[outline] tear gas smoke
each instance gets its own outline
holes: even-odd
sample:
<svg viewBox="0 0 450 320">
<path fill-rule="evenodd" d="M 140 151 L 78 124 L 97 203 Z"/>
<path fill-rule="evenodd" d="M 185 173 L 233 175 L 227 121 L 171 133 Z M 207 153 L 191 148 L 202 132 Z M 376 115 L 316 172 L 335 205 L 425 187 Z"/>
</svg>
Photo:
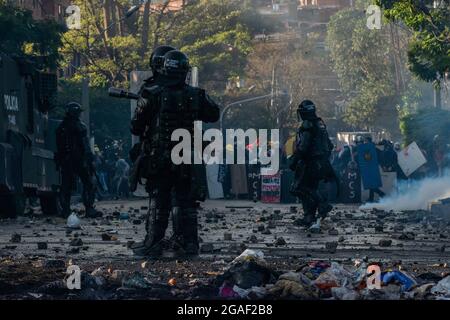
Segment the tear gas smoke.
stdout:
<svg viewBox="0 0 450 320">
<path fill-rule="evenodd" d="M 450 197 L 450 171 L 446 171 L 444 177 L 433 177 L 427 178 L 417 181 L 409 181 L 403 182 L 398 185 L 398 191 L 389 196 L 381 199 L 379 203 L 369 203 L 359 207 L 362 209 L 372 209 L 374 208 L 388 211 L 389 210 L 399 211 L 406 210 L 414 210 L 427 209 L 430 202 Z"/>
</svg>

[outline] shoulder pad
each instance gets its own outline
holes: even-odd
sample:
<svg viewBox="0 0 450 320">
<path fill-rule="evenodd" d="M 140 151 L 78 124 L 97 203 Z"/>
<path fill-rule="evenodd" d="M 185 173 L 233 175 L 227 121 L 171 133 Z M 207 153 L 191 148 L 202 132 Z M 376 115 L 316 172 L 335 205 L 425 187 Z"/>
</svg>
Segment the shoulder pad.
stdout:
<svg viewBox="0 0 450 320">
<path fill-rule="evenodd" d="M 304 120 L 301 125 L 300 130 L 305 131 L 310 130 L 312 129 L 314 125 L 312 121 L 308 120 Z"/>
</svg>

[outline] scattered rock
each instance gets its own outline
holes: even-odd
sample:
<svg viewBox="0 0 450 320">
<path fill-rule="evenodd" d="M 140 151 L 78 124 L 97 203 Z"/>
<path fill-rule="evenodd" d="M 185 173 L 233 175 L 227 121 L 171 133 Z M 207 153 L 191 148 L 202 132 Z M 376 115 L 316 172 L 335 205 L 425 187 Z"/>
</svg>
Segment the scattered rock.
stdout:
<svg viewBox="0 0 450 320">
<path fill-rule="evenodd" d="M 382 247 L 390 247 L 392 244 L 392 240 L 388 239 L 381 239 L 379 242 L 379 246 Z"/>
<path fill-rule="evenodd" d="M 334 229 L 330 229 L 328 232 L 329 235 L 336 236 L 339 234 L 338 230 L 337 230 L 333 228 Z"/>
<path fill-rule="evenodd" d="M 21 235 L 17 233 L 14 233 L 11 237 L 10 242 L 13 243 L 20 243 L 21 241 Z"/>
<path fill-rule="evenodd" d="M 338 245 L 338 242 L 327 242 L 325 246 L 327 251 L 328 250 L 331 253 L 335 253 L 337 249 Z"/>
<path fill-rule="evenodd" d="M 103 241 L 116 241 L 117 239 L 117 237 L 113 235 L 111 235 L 107 233 L 103 233 L 101 236 Z"/>
<path fill-rule="evenodd" d="M 64 260 L 54 259 L 48 259 L 50 260 L 46 260 L 43 265 L 45 268 L 54 269 L 65 269 L 66 265 L 66 264 Z"/>
<path fill-rule="evenodd" d="M 274 243 L 277 246 L 283 246 L 287 244 L 284 238 L 282 237 L 280 237 L 276 239 Z"/>
<path fill-rule="evenodd" d="M 379 225 L 375 226 L 375 232 L 377 232 L 382 233 L 384 229 L 384 226 L 382 225 Z"/>
<path fill-rule="evenodd" d="M 37 244 L 38 250 L 46 250 L 48 247 L 47 242 L 38 242 Z"/>
<path fill-rule="evenodd" d="M 74 247 L 66 251 L 67 254 L 78 254 L 80 251 L 80 247 Z"/>
<path fill-rule="evenodd" d="M 75 238 L 71 240 L 69 244 L 71 246 L 83 246 L 83 242 L 81 238 Z"/>
<path fill-rule="evenodd" d="M 224 233 L 224 240 L 227 241 L 231 241 L 232 239 L 232 234 L 230 233 Z"/>
<path fill-rule="evenodd" d="M 205 243 L 201 245 L 200 250 L 201 253 L 212 253 L 214 251 L 214 247 L 212 243 Z"/>
</svg>

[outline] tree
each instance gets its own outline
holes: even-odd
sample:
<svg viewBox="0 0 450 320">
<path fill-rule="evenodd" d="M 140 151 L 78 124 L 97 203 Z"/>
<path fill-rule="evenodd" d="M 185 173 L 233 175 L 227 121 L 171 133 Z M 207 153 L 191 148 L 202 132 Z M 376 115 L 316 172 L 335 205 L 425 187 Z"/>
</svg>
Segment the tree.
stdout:
<svg viewBox="0 0 450 320">
<path fill-rule="evenodd" d="M 224 1 L 220 0 L 194 0 L 187 3 L 183 10 L 165 15 L 160 21 L 153 19 L 154 40 L 153 47 L 161 43 L 168 43 L 172 44 L 188 54 L 192 65 L 199 67 L 200 77 L 201 82 L 210 90 L 223 91 L 230 77 L 242 75 L 247 61 L 247 57 L 252 49 L 252 36 L 258 28 L 264 29 L 266 25 L 261 18 L 247 1 L 233 0 Z M 275 26 L 267 26 L 268 31 Z"/>
<path fill-rule="evenodd" d="M 408 28 L 413 34 L 408 52 L 409 63 L 411 71 L 425 81 L 430 82 L 435 81 L 438 85 L 450 68 L 450 0 L 376 0 L 376 3 L 380 5 L 384 10 L 384 16 L 393 22 L 400 23 Z"/>
<path fill-rule="evenodd" d="M 450 138 L 450 111 L 433 108 L 425 108 L 416 112 L 403 116 L 400 122 L 400 126 L 404 139 L 405 144 L 407 145 L 415 141 L 422 148 L 431 153 L 431 151 L 434 135 L 440 135 L 447 142 Z"/>
<path fill-rule="evenodd" d="M 270 128 L 278 127 L 280 123 L 285 127 L 294 127 L 298 125 L 295 112 L 300 100 L 311 99 L 320 107 L 319 111 L 324 118 L 332 116 L 332 108 L 327 108 L 335 102 L 319 88 L 315 77 L 320 77 L 318 73 L 322 70 L 321 66 L 326 65 L 324 57 L 314 52 L 315 37 L 311 34 L 310 37 L 297 42 L 289 41 L 263 42 L 254 45 L 254 49 L 249 56 L 245 74 L 246 86 L 252 88 L 251 94 L 255 96 L 269 94 L 275 91 L 275 97 L 272 103 L 269 98 L 264 102 L 260 102 L 259 111 L 263 113 L 266 120 L 263 127 Z"/>
<path fill-rule="evenodd" d="M 81 30 L 70 30 L 64 37 L 64 50 L 65 62 L 68 67 L 74 55 L 80 55 L 84 63 L 76 69 L 74 80 L 78 81 L 83 77 L 89 76 L 92 86 L 101 86 L 112 84 L 126 86 L 128 82 L 129 72 L 133 70 L 145 70 L 149 68 L 148 63 L 151 51 L 158 46 L 164 44 L 174 45 L 189 55 L 192 65 L 199 67 L 202 81 L 206 84 L 213 82 L 220 82 L 222 86 L 210 84 L 210 88 L 224 88 L 228 77 L 240 73 L 245 65 L 245 58 L 251 50 L 251 30 L 255 22 L 255 14 L 250 7 L 241 1 L 197 0 L 189 1 L 178 11 L 169 11 L 169 0 L 152 5 L 147 2 L 136 14 L 127 18 L 126 13 L 133 3 L 129 0 L 74 0 L 74 3 L 81 7 Z"/>
<path fill-rule="evenodd" d="M 397 113 L 396 106 L 400 100 L 410 76 L 406 73 L 404 50 L 402 49 L 408 44 L 400 39 L 409 39 L 405 34 L 400 35 L 401 31 L 391 25 L 383 26 L 382 30 L 369 30 L 366 26 L 366 16 L 361 3 L 361 6 L 340 11 L 332 17 L 327 29 L 327 44 L 330 49 L 330 57 L 333 62 L 333 68 L 339 79 L 340 86 L 347 100 L 347 104 L 344 118 L 347 123 L 352 124 L 355 128 L 367 130 L 386 130 L 394 134 L 398 130 Z"/>
<path fill-rule="evenodd" d="M 71 66 L 75 69 L 73 80 L 78 81 L 85 77 L 89 77 L 91 85 L 95 87 L 101 87 L 107 85 L 127 85 L 130 71 L 144 68 L 146 63 L 139 56 L 140 46 L 140 39 L 135 35 L 137 19 L 131 19 L 130 25 L 123 23 L 127 20 L 126 12 L 131 6 L 131 2 L 127 0 L 104 1 L 96 0 L 74 0 L 73 4 L 78 5 L 81 11 L 81 28 L 70 30 L 64 35 L 64 46 L 62 50 L 66 66 Z M 81 65 L 72 66 L 73 57 L 81 57 Z"/>
<path fill-rule="evenodd" d="M 31 11 L 20 8 L 10 5 L 8 1 L 4 0 L 0 0 L 0 50 L 9 54 L 21 56 L 26 55 L 47 56 L 46 67 L 55 68 L 60 57 L 58 50 L 61 45 L 61 35 L 64 30 L 63 26 L 52 20 L 37 21 L 33 20 Z"/>
</svg>

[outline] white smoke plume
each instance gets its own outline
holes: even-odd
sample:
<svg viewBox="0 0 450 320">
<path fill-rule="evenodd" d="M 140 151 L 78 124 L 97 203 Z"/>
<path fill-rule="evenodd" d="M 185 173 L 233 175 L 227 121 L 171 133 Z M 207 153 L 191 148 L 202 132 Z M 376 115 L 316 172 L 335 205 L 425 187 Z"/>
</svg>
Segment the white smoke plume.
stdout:
<svg viewBox="0 0 450 320">
<path fill-rule="evenodd" d="M 450 197 L 450 173 L 448 170 L 443 177 L 426 178 L 421 180 L 404 182 L 398 185 L 398 191 L 384 198 L 378 203 L 369 203 L 359 207 L 362 209 L 372 209 L 374 208 L 387 211 L 391 210 L 398 211 L 427 209 L 429 202 Z"/>
</svg>

